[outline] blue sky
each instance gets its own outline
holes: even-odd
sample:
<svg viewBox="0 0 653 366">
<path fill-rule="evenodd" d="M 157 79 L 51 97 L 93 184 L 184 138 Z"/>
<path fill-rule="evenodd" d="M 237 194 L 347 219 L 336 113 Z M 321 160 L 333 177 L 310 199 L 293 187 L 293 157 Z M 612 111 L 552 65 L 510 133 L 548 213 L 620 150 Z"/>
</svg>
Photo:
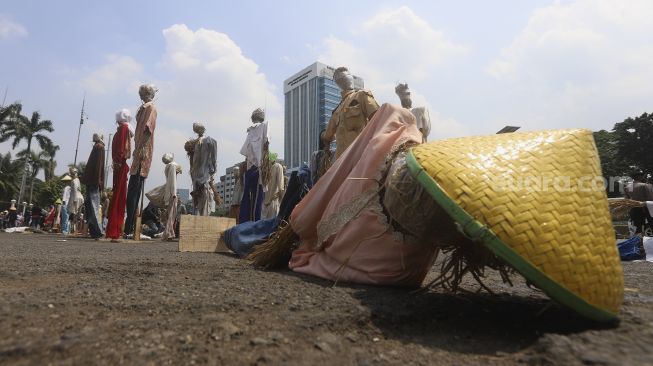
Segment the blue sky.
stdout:
<svg viewBox="0 0 653 366">
<path fill-rule="evenodd" d="M 317 60 L 336 66 L 344 65 L 363 78 L 379 102 L 398 102 L 393 90 L 396 82 L 409 82 L 417 105 L 428 105 L 433 119 L 432 139 L 492 133 L 506 124 L 522 125 L 527 130 L 550 128 L 576 128 L 607 129 L 620 120 L 652 110 L 653 76 L 650 66 L 653 48 L 648 38 L 653 32 L 653 4 L 649 1 L 584 0 L 572 1 L 332 1 L 324 5 L 295 1 L 256 2 L 252 1 L 130 2 L 46 2 L 1 0 L 0 13 L 0 99 L 8 87 L 7 103 L 21 100 L 27 113 L 38 110 L 55 124 L 53 138 L 62 148 L 58 155 L 59 173 L 72 160 L 82 96 L 86 92 L 88 121 L 83 127 L 78 160 L 87 159 L 92 132 L 113 133 L 113 111 L 126 106 L 135 114 L 138 104 L 137 85 L 147 81 L 158 85 L 159 118 L 155 143 L 155 158 L 170 150 L 184 167 L 189 166 L 183 153 L 183 141 L 192 136 L 191 122 L 205 122 L 209 134 L 218 140 L 220 172 L 236 162 L 251 110 L 267 103 L 273 149 L 283 155 L 282 80 Z M 163 182 L 163 165 L 156 158 L 148 187 Z M 179 178 L 182 187 L 188 184 L 186 175 Z M 11 148 L 0 144 L 2 152 Z"/>
</svg>

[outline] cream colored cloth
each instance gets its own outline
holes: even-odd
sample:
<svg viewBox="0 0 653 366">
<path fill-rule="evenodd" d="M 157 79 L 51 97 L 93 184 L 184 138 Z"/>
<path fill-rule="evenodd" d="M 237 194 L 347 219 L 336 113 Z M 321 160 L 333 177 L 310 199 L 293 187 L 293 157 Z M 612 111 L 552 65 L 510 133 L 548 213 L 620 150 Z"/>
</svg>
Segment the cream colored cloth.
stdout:
<svg viewBox="0 0 653 366">
<path fill-rule="evenodd" d="M 198 197 L 196 201 L 194 199 L 195 207 L 195 215 L 204 216 L 209 216 L 213 212 L 215 203 L 214 202 L 214 194 L 209 182 L 208 182 L 200 186 L 195 186 L 195 191 L 197 191 Z"/>
<path fill-rule="evenodd" d="M 167 207 L 167 217 L 165 229 L 162 237 L 164 241 L 165 240 L 175 237 L 175 233 L 174 228 L 177 215 L 177 199 L 171 199 Z"/>
<path fill-rule="evenodd" d="M 166 164 L 165 171 L 166 181 L 164 193 L 164 202 L 166 206 L 170 205 L 171 201 L 176 201 L 177 181 L 176 175 L 179 166 L 175 161 Z"/>
<path fill-rule="evenodd" d="M 74 178 L 70 184 L 70 196 L 69 200 L 67 204 L 68 212 L 70 214 L 77 214 L 79 210 L 84 204 L 84 199 L 83 195 L 81 191 L 81 186 L 79 178 Z"/>
<path fill-rule="evenodd" d="M 430 134 L 431 127 L 431 123 L 429 111 L 424 107 L 416 107 L 411 109 L 411 113 L 415 116 L 416 120 L 416 126 L 422 133 L 423 138 L 421 142 L 427 142 L 428 135 Z"/>
<path fill-rule="evenodd" d="M 265 194 L 265 199 L 263 204 L 261 218 L 264 219 L 272 218 L 277 216 L 279 209 L 280 201 L 282 197 L 284 188 L 284 183 L 283 168 L 280 164 L 275 162 L 272 166 L 271 169 L 270 181 L 268 183 L 268 188 Z"/>
</svg>

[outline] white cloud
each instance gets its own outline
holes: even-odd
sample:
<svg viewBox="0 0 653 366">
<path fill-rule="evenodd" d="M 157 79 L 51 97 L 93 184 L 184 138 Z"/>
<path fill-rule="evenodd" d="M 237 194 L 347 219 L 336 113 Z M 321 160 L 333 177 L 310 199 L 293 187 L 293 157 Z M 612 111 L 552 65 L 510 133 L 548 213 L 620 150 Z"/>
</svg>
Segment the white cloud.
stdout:
<svg viewBox="0 0 653 366">
<path fill-rule="evenodd" d="M 107 62 L 89 73 L 81 80 L 81 84 L 84 89 L 92 93 L 103 94 L 126 90 L 133 91 L 135 84 L 142 77 L 143 71 L 143 66 L 130 56 L 112 54 L 107 56 Z"/>
<path fill-rule="evenodd" d="M 354 30 L 350 41 L 333 36 L 327 37 L 323 42 L 323 51 L 319 58 L 323 62 L 336 66 L 346 65 L 356 74 L 362 75 L 367 85 L 374 86 L 378 84 L 394 84 L 398 81 L 409 81 L 409 83 L 417 83 L 430 79 L 433 73 L 442 68 L 446 63 L 468 53 L 467 48 L 448 39 L 443 32 L 435 29 L 427 22 L 418 16 L 409 8 L 404 6 L 397 9 L 381 11 L 362 23 L 360 27 Z"/>
<path fill-rule="evenodd" d="M 82 85 L 96 95 L 91 98 L 96 103 L 103 103 L 101 112 L 95 111 L 95 120 L 106 121 L 113 118 L 113 111 L 127 106 L 135 117 L 138 105 L 137 86 L 142 83 L 154 83 L 159 90 L 155 100 L 158 112 L 153 163 L 146 190 L 164 182 L 163 167 L 160 158 L 166 152 L 174 153 L 176 161 L 182 165 L 183 173 L 178 179 L 180 188 L 189 187 L 188 162 L 183 146 L 187 139 L 195 137 L 192 128 L 192 122 L 202 122 L 206 126 L 207 134 L 218 141 L 218 171 L 216 179 L 223 174 L 226 168 L 245 159 L 239 153 L 247 128 L 251 124 L 250 115 L 255 108 L 267 106 L 267 115 L 272 151 L 283 152 L 283 122 L 280 104 L 274 93 L 275 89 L 254 61 L 245 56 L 240 48 L 228 35 L 209 29 L 192 30 L 182 24 L 176 24 L 161 31 L 166 46 L 158 65 L 142 65 L 131 57 L 122 55 L 109 55 L 106 63 L 82 77 Z M 114 131 L 115 125 L 96 122 L 96 127 L 106 134 Z"/>
<path fill-rule="evenodd" d="M 331 36 L 325 38 L 319 51 L 318 60 L 335 67 L 346 65 L 354 74 L 363 77 L 366 89 L 371 90 L 380 104 L 385 102 L 398 103 L 398 98 L 393 91 L 397 82 L 407 82 L 411 88 L 415 106 L 429 106 L 427 99 L 423 96 L 434 82 L 436 75 L 450 66 L 451 62 L 468 54 L 468 48 L 447 38 L 443 32 L 436 29 L 425 20 L 414 13 L 410 8 L 404 6 L 396 9 L 382 10 L 363 22 L 346 38 Z M 450 135 L 446 133 L 436 132 L 436 123 L 433 123 L 432 136 L 437 134 L 441 137 Z M 459 126 L 450 116 L 442 119 Z M 431 110 L 431 119 L 439 115 L 437 111 Z"/>
<path fill-rule="evenodd" d="M 239 150 L 246 135 L 246 128 L 251 124 L 250 115 L 255 108 L 267 106 L 267 116 L 272 150 L 283 152 L 283 123 L 280 104 L 274 93 L 275 89 L 254 61 L 245 56 L 240 48 L 228 35 L 212 30 L 201 28 L 195 31 L 182 24 L 176 24 L 162 31 L 166 44 L 166 51 L 163 57 L 163 69 L 170 75 L 159 87 L 160 118 L 164 119 L 177 131 L 187 138 L 192 137 L 192 122 L 201 122 L 205 124 L 208 134 L 218 141 L 219 170 L 223 173 L 225 168 L 242 160 Z M 183 152 L 183 140 L 175 142 Z"/>
<path fill-rule="evenodd" d="M 650 98 L 653 93 L 653 70 L 650 66 L 650 61 L 653 57 L 653 45 L 650 41 L 650 36 L 653 32 L 653 22 L 649 21 L 653 13 L 653 3 L 649 1 L 581 0 L 572 2 L 557 3 L 534 11 L 525 27 L 509 46 L 502 50 L 500 57 L 492 61 L 487 68 L 487 72 L 502 84 L 501 88 L 512 90 L 515 112 L 534 126 L 561 127 L 586 127 L 593 128 L 600 122 L 604 128 L 629 116 L 643 112 L 650 107 Z"/>
<path fill-rule="evenodd" d="M 4 15 L 0 14 L 0 40 L 15 38 L 19 38 L 26 37 L 28 33 L 27 29 L 22 25 L 18 23 L 13 21 L 8 17 Z"/>
</svg>

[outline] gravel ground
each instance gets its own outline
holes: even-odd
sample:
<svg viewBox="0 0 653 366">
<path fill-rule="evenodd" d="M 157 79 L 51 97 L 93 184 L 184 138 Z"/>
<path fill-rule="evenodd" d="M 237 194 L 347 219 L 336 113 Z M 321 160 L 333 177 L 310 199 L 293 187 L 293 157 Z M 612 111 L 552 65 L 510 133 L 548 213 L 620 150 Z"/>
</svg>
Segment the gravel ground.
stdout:
<svg viewBox="0 0 653 366">
<path fill-rule="evenodd" d="M 488 273 L 487 284 L 496 294 L 475 293 L 478 288 L 471 279 L 464 283 L 473 292 L 455 295 L 433 290 L 417 293 L 406 289 L 340 284 L 286 271 L 259 272 L 231 255 L 176 252 L 176 243 L 153 242 L 113 244 L 53 235 L 0 233 L 0 364 L 25 365 L 66 364 L 145 364 L 378 365 L 653 365 L 653 355 L 648 354 L 653 338 L 653 262 L 624 263 L 626 290 L 620 325 L 608 327 L 593 324 L 558 306 L 517 279 L 514 287 L 503 286 L 494 273 Z"/>
</svg>

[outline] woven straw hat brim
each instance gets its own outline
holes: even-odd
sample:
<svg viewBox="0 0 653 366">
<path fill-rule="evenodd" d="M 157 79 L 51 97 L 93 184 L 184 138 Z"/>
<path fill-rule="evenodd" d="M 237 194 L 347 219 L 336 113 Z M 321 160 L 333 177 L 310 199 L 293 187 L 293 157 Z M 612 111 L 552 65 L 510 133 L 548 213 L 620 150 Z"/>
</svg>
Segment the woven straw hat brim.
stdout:
<svg viewBox="0 0 653 366">
<path fill-rule="evenodd" d="M 494 222 L 486 217 L 477 219 L 462 207 L 466 202 L 461 202 L 460 197 L 463 193 L 474 195 L 478 187 L 460 187 L 445 189 L 438 181 L 442 180 L 450 183 L 450 180 L 440 178 L 462 167 L 474 167 L 474 162 L 456 161 L 465 159 L 464 151 L 449 151 L 450 146 L 467 145 L 460 141 L 448 142 L 444 140 L 421 145 L 410 150 L 406 160 L 409 171 L 453 220 L 458 224 L 461 231 L 470 238 L 483 244 L 553 299 L 586 317 L 600 322 L 612 322 L 618 320 L 617 315 L 619 305 L 623 296 L 623 278 L 615 244 L 608 238 L 591 238 L 583 243 L 566 242 L 526 243 L 531 246 L 552 245 L 572 250 L 598 242 L 599 252 L 603 253 L 599 261 L 589 261 L 591 265 L 587 266 L 577 265 L 573 256 L 554 256 L 554 268 L 566 268 L 570 275 L 560 277 L 560 273 L 548 273 L 542 268 L 547 268 L 551 271 L 551 266 L 535 265 L 533 260 L 541 261 L 541 258 L 529 257 L 529 253 L 519 244 L 508 245 L 505 231 L 501 232 L 502 239 L 493 229 L 500 230 L 506 222 Z M 577 159 L 591 158 L 596 151 L 589 131 L 580 130 L 562 131 L 531 133 L 533 141 L 552 141 L 562 136 L 563 144 L 589 144 L 589 146 L 579 146 L 583 151 L 590 150 L 587 154 L 572 158 Z M 486 141 L 479 138 L 470 138 L 468 151 L 482 149 L 479 144 L 496 144 L 503 149 L 510 137 L 504 136 L 500 137 L 488 136 Z M 538 200 L 554 200 L 559 199 L 563 202 L 575 199 L 582 202 L 589 197 L 571 197 L 575 193 L 557 194 L 547 193 L 530 197 L 536 204 Z M 545 159 L 546 168 L 538 165 L 541 158 L 537 157 L 529 163 L 536 169 L 559 169 L 551 166 L 559 163 Z M 505 170 L 515 175 L 530 168 L 520 166 L 522 161 L 518 161 Z M 600 233 L 613 233 L 612 228 L 605 228 L 602 212 L 598 212 L 601 218 L 597 224 L 602 226 Z M 495 194 L 490 191 L 468 199 L 477 202 Z M 529 138 L 526 134 L 511 134 L 517 142 L 523 144 Z M 546 220 L 538 217 L 517 225 L 528 226 L 533 221 L 539 224 L 544 224 Z M 563 152 L 565 146 L 549 147 L 549 151 L 541 154 L 555 154 L 555 150 L 560 147 Z M 598 273 L 593 272 L 597 266 L 608 266 L 607 271 Z M 509 202 L 502 209 L 509 210 L 518 208 Z M 452 166 L 442 161 L 450 158 L 455 161 Z M 585 251 L 591 251 L 595 248 L 581 248 L 580 255 Z M 497 195 L 498 199 L 505 203 L 506 196 Z M 607 209 L 607 201 L 604 196 L 605 206 L 605 215 L 609 216 Z M 598 210 L 603 209 L 603 204 L 598 201 Z M 606 273 L 615 278 L 597 278 L 602 276 L 606 277 Z M 429 159 L 433 160 L 438 159 L 434 164 L 428 164 Z M 580 164 L 587 165 L 588 161 L 581 161 Z M 505 157 L 498 159 L 505 163 Z M 491 147 L 484 152 L 493 151 Z M 553 201 L 553 207 L 559 206 Z M 582 288 L 591 288 L 592 292 Z M 575 286 L 578 290 L 570 290 Z M 576 228 L 579 232 L 585 230 Z"/>
</svg>

